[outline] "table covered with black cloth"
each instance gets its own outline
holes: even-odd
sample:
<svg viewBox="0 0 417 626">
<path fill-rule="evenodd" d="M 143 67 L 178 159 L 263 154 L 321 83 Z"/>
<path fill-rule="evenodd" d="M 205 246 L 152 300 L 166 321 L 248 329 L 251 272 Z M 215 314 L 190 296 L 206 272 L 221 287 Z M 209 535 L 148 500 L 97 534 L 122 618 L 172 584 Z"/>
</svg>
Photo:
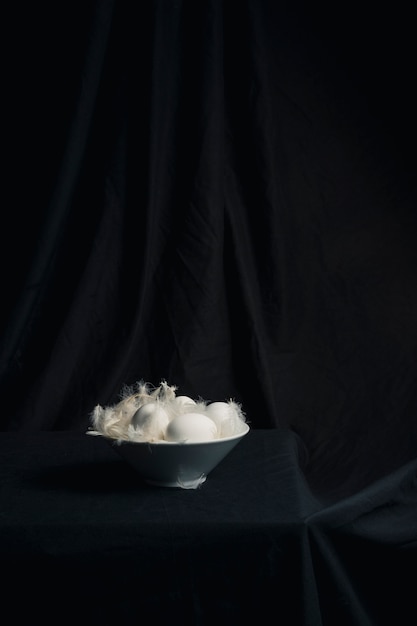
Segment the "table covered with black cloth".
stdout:
<svg viewBox="0 0 417 626">
<path fill-rule="evenodd" d="M 9 433 L 0 434 L 1 482 L 0 519 L 0 549 L 2 568 L 2 613 L 9 616 L 5 623 L 26 626 L 69 624 L 121 626 L 128 624 L 212 625 L 217 624 L 273 624 L 313 626 L 414 626 L 417 622 L 416 466 L 415 462 L 349 496 L 330 500 L 310 487 L 308 480 L 308 460 L 297 436 L 290 429 L 252 430 L 196 490 L 147 486 L 103 439 L 73 432 Z"/>
</svg>

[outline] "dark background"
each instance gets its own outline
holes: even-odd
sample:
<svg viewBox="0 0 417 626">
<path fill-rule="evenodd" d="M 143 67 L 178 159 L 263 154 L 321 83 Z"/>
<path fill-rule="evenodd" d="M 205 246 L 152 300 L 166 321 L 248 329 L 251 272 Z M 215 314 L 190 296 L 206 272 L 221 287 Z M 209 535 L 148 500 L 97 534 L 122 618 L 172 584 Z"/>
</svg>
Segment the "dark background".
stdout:
<svg viewBox="0 0 417 626">
<path fill-rule="evenodd" d="M 106 1 L 64 2 L 17 4 L 4 19 L 6 50 L 3 61 L 5 160 L 2 220 L 1 393 L 3 431 L 86 431 L 94 405 L 115 403 L 122 387 L 142 379 L 157 385 L 163 378 L 186 394 L 211 400 L 234 399 L 240 402 L 253 429 L 288 427 L 299 434 L 309 455 L 308 477 L 316 488 L 346 494 L 394 471 L 417 456 L 417 276 L 415 36 L 411 9 L 405 4 L 200 0 Z"/>
</svg>

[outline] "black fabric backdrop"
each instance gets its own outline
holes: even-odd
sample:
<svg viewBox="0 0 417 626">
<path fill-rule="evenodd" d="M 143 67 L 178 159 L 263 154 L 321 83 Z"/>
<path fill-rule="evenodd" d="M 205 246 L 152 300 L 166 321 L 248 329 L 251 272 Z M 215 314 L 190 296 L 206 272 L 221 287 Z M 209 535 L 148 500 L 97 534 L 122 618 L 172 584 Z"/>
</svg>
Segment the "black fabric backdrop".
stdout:
<svg viewBox="0 0 417 626">
<path fill-rule="evenodd" d="M 37 3 L 19 6 L 9 21 L 8 52 L 4 77 L 10 108 L 5 124 L 11 136 L 3 204 L 1 342 L 2 431 L 86 430 L 94 405 L 116 402 L 122 387 L 142 379 L 157 385 L 163 378 L 190 396 L 240 402 L 253 428 L 289 427 L 299 434 L 309 454 L 308 478 L 315 491 L 344 498 L 380 478 L 388 481 L 416 457 L 417 445 L 417 224 L 416 205 L 415 40 L 410 13 L 399 4 L 374 7 L 369 3 L 324 4 L 262 0 L 157 0 L 140 3 L 89 0 L 82 3 L 62 2 L 44 8 Z"/>
</svg>

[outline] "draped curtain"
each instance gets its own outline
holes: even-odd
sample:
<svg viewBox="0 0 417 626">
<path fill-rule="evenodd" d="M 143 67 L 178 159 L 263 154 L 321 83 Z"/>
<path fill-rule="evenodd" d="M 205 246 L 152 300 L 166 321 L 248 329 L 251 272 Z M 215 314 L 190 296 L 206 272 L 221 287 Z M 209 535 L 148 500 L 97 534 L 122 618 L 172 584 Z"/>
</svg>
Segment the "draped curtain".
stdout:
<svg viewBox="0 0 417 626">
<path fill-rule="evenodd" d="M 11 194 L 3 206 L 1 350 L 2 431 L 86 430 L 93 406 L 115 403 L 123 386 L 144 380 L 157 385 L 163 378 L 186 394 L 210 400 L 236 399 L 242 406 L 252 428 L 288 427 L 298 433 L 309 454 L 311 485 L 348 494 L 414 460 L 417 447 L 417 281 L 413 56 L 416 51 L 410 22 L 400 6 L 373 9 L 369 3 L 339 5 L 263 0 L 159 0 L 132 3 L 115 0 L 89 0 L 80 4 L 63 1 L 52 6 L 30 5 L 11 18 L 8 63 L 11 145 L 9 155 Z"/>
</svg>

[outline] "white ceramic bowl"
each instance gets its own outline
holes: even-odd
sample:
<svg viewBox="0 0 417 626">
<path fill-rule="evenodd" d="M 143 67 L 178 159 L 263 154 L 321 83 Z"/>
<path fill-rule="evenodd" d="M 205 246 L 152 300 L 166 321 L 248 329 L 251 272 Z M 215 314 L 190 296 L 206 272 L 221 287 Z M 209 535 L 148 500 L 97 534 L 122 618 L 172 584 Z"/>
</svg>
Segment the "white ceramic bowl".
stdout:
<svg viewBox="0 0 417 626">
<path fill-rule="evenodd" d="M 183 443 L 162 441 L 150 443 L 149 442 L 117 441 L 106 438 L 113 448 L 140 476 L 144 481 L 151 485 L 189 489 L 196 488 L 204 482 L 209 474 L 233 449 L 249 431 L 249 426 L 245 424 L 243 430 L 238 434 L 230 437 L 216 439 L 205 442 Z"/>
</svg>

